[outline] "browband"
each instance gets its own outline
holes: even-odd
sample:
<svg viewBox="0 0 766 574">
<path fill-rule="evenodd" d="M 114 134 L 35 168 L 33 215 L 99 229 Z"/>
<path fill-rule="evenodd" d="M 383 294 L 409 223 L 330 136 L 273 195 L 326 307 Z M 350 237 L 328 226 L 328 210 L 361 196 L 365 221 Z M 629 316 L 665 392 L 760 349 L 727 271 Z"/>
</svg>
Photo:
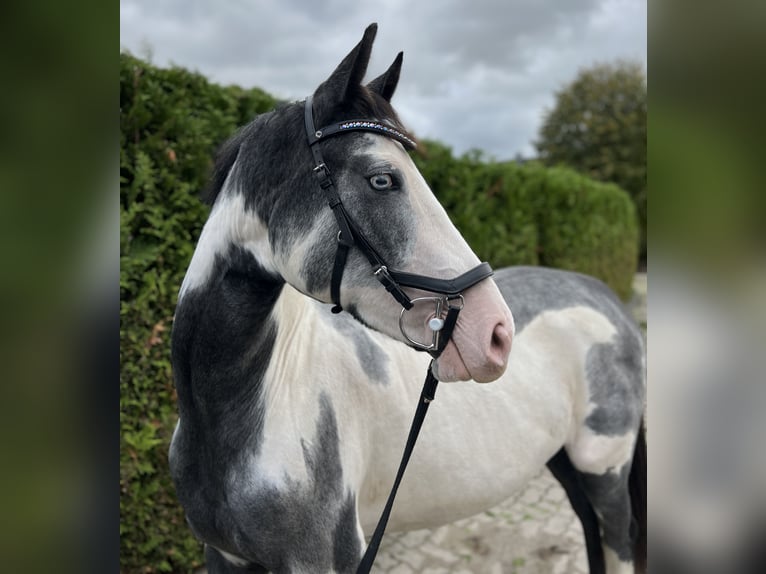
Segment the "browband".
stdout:
<svg viewBox="0 0 766 574">
<path fill-rule="evenodd" d="M 400 131 L 382 122 L 370 120 L 354 119 L 344 121 L 329 125 L 317 130 L 314 127 L 312 108 L 313 96 L 308 96 L 306 100 L 305 109 L 305 118 L 306 131 L 309 145 L 312 146 L 319 141 L 341 133 L 345 133 L 353 131 L 367 131 L 384 135 L 396 140 L 403 144 L 406 149 L 414 149 L 417 147 L 416 142 Z"/>
</svg>

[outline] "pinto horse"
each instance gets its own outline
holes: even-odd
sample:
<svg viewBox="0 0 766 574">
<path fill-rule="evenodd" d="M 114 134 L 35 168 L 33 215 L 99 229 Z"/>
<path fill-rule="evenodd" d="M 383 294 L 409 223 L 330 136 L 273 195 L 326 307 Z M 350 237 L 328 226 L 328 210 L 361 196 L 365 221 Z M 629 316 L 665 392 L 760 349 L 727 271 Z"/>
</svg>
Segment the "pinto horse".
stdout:
<svg viewBox="0 0 766 574">
<path fill-rule="evenodd" d="M 613 293 L 599 281 L 579 274 L 540 268 L 503 268 L 491 278 L 463 239 L 404 150 L 414 143 L 389 103 L 399 81 L 402 53 L 382 76 L 363 84 L 377 26 L 371 25 L 360 42 L 306 102 L 291 103 L 256 118 L 224 145 L 213 174 L 212 207 L 180 290 L 172 335 L 172 361 L 180 414 L 169 452 L 172 476 L 191 529 L 204 544 L 210 573 L 271 572 L 354 572 L 391 486 L 429 357 L 426 352 L 442 317 L 442 303 L 459 299 L 462 310 L 448 343 L 431 367 L 437 380 L 494 383 L 444 385 L 425 426 L 389 521 L 392 530 L 434 527 L 490 508 L 521 488 L 546 464 L 564 487 L 584 529 L 591 573 L 642 571 L 645 556 L 644 355 L 642 335 Z M 428 285 L 456 285 L 457 277 L 474 276 L 458 294 L 434 296 Z M 306 134 L 317 126 L 354 127 L 318 143 L 322 131 Z M 372 252 L 390 267 L 394 285 L 381 279 L 381 265 L 371 268 Z"/>
</svg>

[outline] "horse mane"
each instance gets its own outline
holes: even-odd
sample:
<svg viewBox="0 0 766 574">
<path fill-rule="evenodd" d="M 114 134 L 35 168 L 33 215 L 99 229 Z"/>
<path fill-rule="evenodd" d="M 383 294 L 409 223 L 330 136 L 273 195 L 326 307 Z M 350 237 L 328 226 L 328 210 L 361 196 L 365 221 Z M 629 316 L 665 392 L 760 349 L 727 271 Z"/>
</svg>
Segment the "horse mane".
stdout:
<svg viewBox="0 0 766 574">
<path fill-rule="evenodd" d="M 210 180 L 208 184 L 201 194 L 201 198 L 204 203 L 211 205 L 215 202 L 238 156 L 241 145 L 250 133 L 258 118 L 240 129 L 231 137 L 222 144 L 216 153 L 216 157 Z"/>
<path fill-rule="evenodd" d="M 216 157 L 209 183 L 201 195 L 201 199 L 209 205 L 213 204 L 219 195 L 239 154 L 242 144 L 256 133 L 258 128 L 272 119 L 281 116 L 289 109 L 304 104 L 301 102 L 281 103 L 274 111 L 259 115 L 251 122 L 239 130 L 219 148 Z M 342 121 L 354 119 L 372 119 L 380 121 L 387 121 L 393 127 L 416 142 L 415 136 L 408 131 L 389 102 L 383 97 L 364 86 L 359 86 L 359 90 L 349 102 L 342 103 L 332 109 L 329 119 L 321 118 L 321 126 Z M 302 123 L 299 129 L 303 131 Z"/>
</svg>

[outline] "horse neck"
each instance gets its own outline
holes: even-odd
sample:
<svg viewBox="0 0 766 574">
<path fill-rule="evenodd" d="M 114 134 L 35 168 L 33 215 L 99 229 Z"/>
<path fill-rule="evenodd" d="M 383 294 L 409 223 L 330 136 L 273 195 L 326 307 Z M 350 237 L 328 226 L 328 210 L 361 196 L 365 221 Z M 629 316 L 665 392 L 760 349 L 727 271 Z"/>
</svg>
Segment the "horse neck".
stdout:
<svg viewBox="0 0 766 574">
<path fill-rule="evenodd" d="M 267 231 L 253 214 L 246 214 L 241 196 L 222 198 L 213 210 L 203 231 L 181 288 L 173 329 L 172 360 L 183 426 L 193 425 L 209 436 L 217 436 L 231 448 L 237 448 L 247 436 L 252 425 L 244 424 L 258 418 L 261 384 L 272 353 L 278 327 L 271 313 L 284 285 L 283 279 L 275 272 L 268 256 Z"/>
</svg>

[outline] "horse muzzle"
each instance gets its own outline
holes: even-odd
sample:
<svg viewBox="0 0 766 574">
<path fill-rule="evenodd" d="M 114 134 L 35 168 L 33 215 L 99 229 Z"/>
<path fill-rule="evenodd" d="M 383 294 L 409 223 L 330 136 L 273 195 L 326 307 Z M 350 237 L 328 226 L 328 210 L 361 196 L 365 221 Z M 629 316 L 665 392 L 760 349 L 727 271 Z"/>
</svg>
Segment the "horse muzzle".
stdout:
<svg viewBox="0 0 766 574">
<path fill-rule="evenodd" d="M 513 316 L 494 282 L 490 280 L 481 282 L 464 293 L 464 311 L 455 327 L 450 341 L 436 361 L 434 367 L 434 375 L 442 382 L 470 380 L 483 383 L 494 381 L 503 375 L 507 367 L 515 331 Z"/>
</svg>

